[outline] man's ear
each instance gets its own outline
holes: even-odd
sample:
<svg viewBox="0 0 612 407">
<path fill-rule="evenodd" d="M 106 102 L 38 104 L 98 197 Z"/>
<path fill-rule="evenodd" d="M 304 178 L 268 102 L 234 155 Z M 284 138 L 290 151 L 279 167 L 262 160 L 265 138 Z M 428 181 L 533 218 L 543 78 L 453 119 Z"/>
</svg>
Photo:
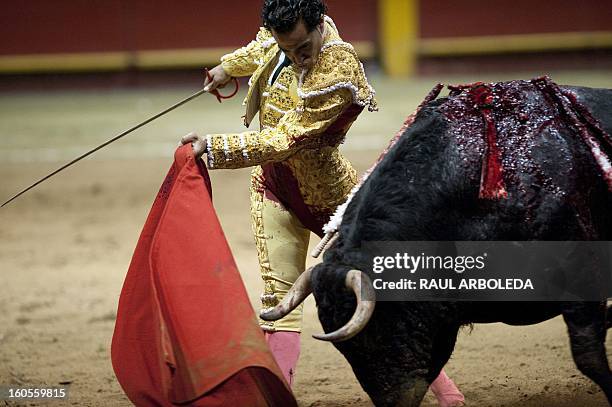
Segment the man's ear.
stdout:
<svg viewBox="0 0 612 407">
<path fill-rule="evenodd" d="M 324 25 L 325 23 L 324 16 L 322 15 L 318 24 L 317 28 L 321 34 L 322 35 L 324 31 Z"/>
</svg>

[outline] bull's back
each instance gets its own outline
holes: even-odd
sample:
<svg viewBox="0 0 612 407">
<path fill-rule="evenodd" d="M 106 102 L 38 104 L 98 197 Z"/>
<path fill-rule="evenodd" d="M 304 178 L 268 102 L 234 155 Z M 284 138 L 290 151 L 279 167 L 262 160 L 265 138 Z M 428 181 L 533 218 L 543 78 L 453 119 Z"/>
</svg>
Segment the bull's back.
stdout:
<svg viewBox="0 0 612 407">
<path fill-rule="evenodd" d="M 579 102 L 586 106 L 593 115 L 599 122 L 607 133 L 608 135 L 612 135 L 612 89 L 591 88 L 587 87 L 567 86 L 563 86 L 563 88 L 568 89 L 576 95 Z"/>
<path fill-rule="evenodd" d="M 591 151 L 556 103 L 545 93 L 526 80 L 509 83 L 493 84 L 493 96 L 488 117 L 483 114 L 483 107 L 475 104 L 468 94 L 459 92 L 447 98 L 436 100 L 421 110 L 413 123 L 370 176 L 347 212 L 345 230 L 356 240 L 587 240 L 612 238 L 612 198 Z M 612 131 L 611 91 L 603 89 L 570 88 L 608 132 Z M 481 198 L 482 183 L 491 135 L 499 150 L 503 187 L 507 195 L 494 198 Z"/>
<path fill-rule="evenodd" d="M 484 102 L 474 97 L 474 92 L 457 92 L 436 108 L 449 123 L 446 131 L 449 147 L 446 151 L 449 167 L 459 167 L 440 170 L 442 174 L 455 174 L 455 178 L 447 185 L 451 191 L 458 186 L 460 190 L 447 195 L 451 204 L 441 213 L 452 213 L 457 205 L 462 211 L 454 217 L 459 237 L 466 239 L 501 240 L 509 239 L 532 240 L 578 240 L 609 239 L 612 233 L 611 195 L 604 177 L 604 170 L 595 159 L 597 153 L 587 144 L 579 126 L 594 118 L 608 134 L 612 129 L 612 91 L 606 89 L 572 88 L 573 94 L 564 95 L 553 83 L 537 81 L 515 81 L 488 85 L 489 98 Z M 492 154 L 497 154 L 500 176 L 500 189 L 508 195 L 486 196 L 487 178 L 495 169 Z M 586 131 L 595 139 L 602 136 L 596 129 L 585 126 Z M 612 151 L 602 150 L 609 160 Z M 473 208 L 465 207 L 464 200 L 470 202 Z M 599 144 L 603 148 L 607 146 L 602 139 Z M 447 234 L 441 234 L 439 238 L 444 239 Z"/>
</svg>

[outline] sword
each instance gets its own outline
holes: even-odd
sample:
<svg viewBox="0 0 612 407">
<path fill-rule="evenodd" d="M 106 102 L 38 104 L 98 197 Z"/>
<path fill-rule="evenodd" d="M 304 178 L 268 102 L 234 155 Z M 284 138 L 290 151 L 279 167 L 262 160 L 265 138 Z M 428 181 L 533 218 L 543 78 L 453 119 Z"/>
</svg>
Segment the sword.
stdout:
<svg viewBox="0 0 612 407">
<path fill-rule="evenodd" d="M 143 126 L 171 111 L 207 92 L 207 90 L 202 89 L 149 118 L 142 122 L 126 130 L 91 150 L 81 155 L 52 172 L 21 191 L 5 202 L 0 207 L 3 207 L 23 194 L 60 172 L 97 151 L 134 131 Z M 237 93 L 239 85 L 236 78 L 231 78 L 234 80 L 236 88 L 232 94 L 228 95 L 221 95 L 216 89 L 210 92 L 216 96 L 218 101 L 232 97 Z M 204 71 L 210 80 L 210 75 L 207 70 Z"/>
</svg>

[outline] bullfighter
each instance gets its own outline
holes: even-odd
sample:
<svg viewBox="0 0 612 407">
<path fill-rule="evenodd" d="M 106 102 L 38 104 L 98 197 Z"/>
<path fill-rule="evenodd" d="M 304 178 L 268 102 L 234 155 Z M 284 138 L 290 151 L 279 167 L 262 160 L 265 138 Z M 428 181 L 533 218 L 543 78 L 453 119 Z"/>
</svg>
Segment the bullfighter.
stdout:
<svg viewBox="0 0 612 407">
<path fill-rule="evenodd" d="M 222 57 L 220 64 L 212 69 L 204 84 L 206 90 L 211 91 L 224 86 L 234 77 L 250 76 L 249 89 L 244 102 L 246 106 L 245 125 L 249 125 L 258 112 L 260 130 L 231 134 L 189 134 L 182 138 L 182 144 L 192 143 L 196 156 L 202 156 L 209 169 L 228 169 L 253 167 L 251 178 L 251 222 L 264 288 L 261 298 L 262 307 L 269 308 L 278 304 L 305 268 L 310 231 L 322 236 L 322 229 L 338 205 L 342 204 L 357 181 L 356 171 L 338 149 L 352 124 L 364 108 L 373 111 L 377 110 L 374 90 L 368 82 L 363 67 L 352 45 L 342 40 L 332 19 L 325 14 L 326 7 L 322 0 L 265 0 L 262 11 L 263 24 L 254 40 L 244 47 Z M 259 320 L 271 349 L 288 382 L 292 384 L 300 349 L 300 335 L 302 323 L 302 305 L 284 318 L 273 322 Z M 442 406 L 462 405 L 464 397 L 443 372 L 431 386 Z"/>
</svg>

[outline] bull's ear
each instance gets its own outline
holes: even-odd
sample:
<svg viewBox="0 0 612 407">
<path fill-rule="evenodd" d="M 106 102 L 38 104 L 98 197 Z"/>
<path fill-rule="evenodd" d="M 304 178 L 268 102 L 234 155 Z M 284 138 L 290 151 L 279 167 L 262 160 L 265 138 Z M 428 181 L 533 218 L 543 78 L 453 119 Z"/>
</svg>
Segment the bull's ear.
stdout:
<svg viewBox="0 0 612 407">
<path fill-rule="evenodd" d="M 355 294 L 357 301 L 357 306 L 355 312 L 349 322 L 339 329 L 333 332 L 326 334 L 315 334 L 313 337 L 320 340 L 336 342 L 344 341 L 350 339 L 364 329 L 373 314 L 375 306 L 375 292 L 370 278 L 364 273 L 359 270 L 350 270 L 346 275 L 345 282 L 345 286 Z"/>
</svg>

